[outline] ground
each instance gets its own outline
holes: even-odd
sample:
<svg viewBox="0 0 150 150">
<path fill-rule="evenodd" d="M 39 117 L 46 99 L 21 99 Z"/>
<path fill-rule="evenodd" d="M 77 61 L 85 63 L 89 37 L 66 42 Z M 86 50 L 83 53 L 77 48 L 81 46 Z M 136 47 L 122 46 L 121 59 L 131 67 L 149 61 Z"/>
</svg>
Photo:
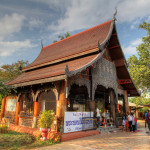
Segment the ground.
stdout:
<svg viewBox="0 0 150 150">
<path fill-rule="evenodd" d="M 121 130 L 117 130 L 117 132 L 109 133 L 103 133 L 99 135 L 91 136 L 74 140 L 65 142 L 63 142 L 60 144 L 34 149 L 37 150 L 78 150 L 150 150 L 150 133 L 146 133 L 144 126 L 144 121 L 140 120 L 138 120 L 138 128 L 139 132 L 135 133 L 131 132 L 126 132 Z"/>
</svg>

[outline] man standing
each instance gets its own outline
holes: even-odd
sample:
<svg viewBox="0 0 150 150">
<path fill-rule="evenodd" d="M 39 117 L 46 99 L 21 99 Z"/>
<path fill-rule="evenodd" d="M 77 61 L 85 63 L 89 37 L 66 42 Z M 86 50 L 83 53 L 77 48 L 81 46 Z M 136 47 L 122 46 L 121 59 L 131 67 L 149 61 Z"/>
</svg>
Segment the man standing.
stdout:
<svg viewBox="0 0 150 150">
<path fill-rule="evenodd" d="M 148 125 L 149 131 L 148 133 L 150 133 L 150 115 L 149 110 L 147 110 L 147 114 L 146 121 Z"/>
<path fill-rule="evenodd" d="M 129 112 L 128 113 L 128 120 L 130 132 L 132 131 L 132 118 Z"/>
</svg>

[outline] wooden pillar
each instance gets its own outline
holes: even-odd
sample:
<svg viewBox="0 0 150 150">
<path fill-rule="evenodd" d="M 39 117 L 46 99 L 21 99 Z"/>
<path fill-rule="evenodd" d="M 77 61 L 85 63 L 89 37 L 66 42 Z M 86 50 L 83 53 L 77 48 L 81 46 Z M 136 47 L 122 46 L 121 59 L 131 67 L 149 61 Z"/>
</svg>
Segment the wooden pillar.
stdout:
<svg viewBox="0 0 150 150">
<path fill-rule="evenodd" d="M 111 111 L 112 117 L 115 124 L 116 118 L 115 109 L 114 96 L 112 89 L 110 92 L 110 99 Z"/>
<path fill-rule="evenodd" d="M 19 110 L 20 102 L 18 101 L 17 103 L 16 110 L 15 123 L 15 125 L 18 125 L 19 123 L 19 118 L 18 113 L 19 115 Z"/>
<path fill-rule="evenodd" d="M 89 68 L 89 74 L 90 88 L 90 94 L 89 92 L 90 96 L 89 94 L 90 102 L 89 109 L 90 113 L 92 110 L 94 112 L 95 107 L 94 109 L 95 103 L 95 101 L 93 101 L 93 86 L 92 73 L 92 68 L 93 67 Z"/>
<path fill-rule="evenodd" d="M 120 113 L 119 106 L 119 104 L 117 104 L 118 113 Z"/>
<path fill-rule="evenodd" d="M 128 94 L 126 89 L 125 92 L 125 106 L 126 112 L 129 112 L 128 99 Z"/>
<path fill-rule="evenodd" d="M 38 102 L 34 101 L 34 106 L 33 117 L 37 117 L 38 111 Z"/>
<path fill-rule="evenodd" d="M 37 124 L 37 120 L 38 108 L 38 102 L 34 101 L 34 105 L 33 118 L 32 128 L 36 128 Z"/>
<path fill-rule="evenodd" d="M 19 109 L 23 107 L 23 95 L 22 95 L 20 96 L 19 96 L 16 107 L 16 112 L 15 121 L 15 125 L 18 125 L 19 123 L 19 116 L 18 116 L 20 112 L 21 109 Z M 20 100 L 22 105 L 21 107 L 20 105 Z"/>
<path fill-rule="evenodd" d="M 5 96 L 2 100 L 1 111 L 1 115 L 0 120 L 2 120 L 3 116 L 4 118 L 5 108 L 6 103 L 6 99 Z"/>
<path fill-rule="evenodd" d="M 66 108 L 67 103 L 66 92 L 66 86 L 67 82 L 66 84 L 64 80 L 62 81 L 61 82 L 61 87 L 59 95 L 59 100 L 57 102 L 57 109 L 56 114 L 58 118 L 64 118 L 64 111 L 66 111 L 67 106 Z"/>
</svg>

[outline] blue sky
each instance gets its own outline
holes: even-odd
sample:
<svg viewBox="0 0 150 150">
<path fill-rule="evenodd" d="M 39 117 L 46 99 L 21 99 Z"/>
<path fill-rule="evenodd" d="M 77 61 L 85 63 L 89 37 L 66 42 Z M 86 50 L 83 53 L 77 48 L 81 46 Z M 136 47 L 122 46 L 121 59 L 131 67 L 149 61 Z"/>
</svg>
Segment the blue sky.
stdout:
<svg viewBox="0 0 150 150">
<path fill-rule="evenodd" d="M 62 35 L 68 31 L 73 34 L 77 33 L 112 19 L 115 11 L 115 7 L 117 7 L 118 12 L 116 17 L 118 22 L 116 22 L 119 39 L 126 58 L 134 54 L 137 55 L 136 51 L 136 47 L 142 42 L 141 37 L 146 36 L 146 32 L 142 29 L 138 29 L 139 24 L 145 21 L 150 22 L 150 13 L 149 8 L 150 4 L 150 0 L 0 0 L 0 66 L 7 64 L 11 64 L 19 60 L 27 60 L 31 63 L 39 54 L 41 50 L 41 40 L 43 40 L 43 45 L 45 46 L 51 44 L 54 40 L 58 40 L 56 35 Z"/>
</svg>

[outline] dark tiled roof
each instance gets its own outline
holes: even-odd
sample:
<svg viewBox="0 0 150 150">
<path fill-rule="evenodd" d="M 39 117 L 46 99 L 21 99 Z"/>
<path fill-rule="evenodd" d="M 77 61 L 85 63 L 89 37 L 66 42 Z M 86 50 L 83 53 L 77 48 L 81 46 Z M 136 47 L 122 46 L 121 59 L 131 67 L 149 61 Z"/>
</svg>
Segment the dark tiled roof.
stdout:
<svg viewBox="0 0 150 150">
<path fill-rule="evenodd" d="M 113 20 L 111 20 L 104 23 L 89 29 L 72 36 L 69 37 L 63 40 L 57 42 L 45 47 L 43 47 L 39 55 L 35 60 L 35 61 L 25 68 L 24 70 L 27 70 L 41 66 L 43 66 L 57 60 L 63 59 L 78 54 L 85 52 L 86 52 L 95 48 L 97 48 L 98 42 L 98 40 L 100 44 L 104 42 L 109 33 L 112 21 Z"/>
<path fill-rule="evenodd" d="M 99 55 L 97 54 L 93 54 L 95 55 L 91 55 L 86 57 L 80 58 L 73 60 L 69 61 L 59 64 L 46 67 L 41 68 L 39 69 L 33 70 L 26 72 L 25 72 L 12 81 L 11 81 L 6 85 L 11 85 L 18 84 L 31 81 L 47 78 L 61 75 L 64 75 L 65 73 L 66 64 L 68 65 L 69 69 L 69 71 L 73 71 L 78 69 L 84 66 L 89 63 Z"/>
</svg>

